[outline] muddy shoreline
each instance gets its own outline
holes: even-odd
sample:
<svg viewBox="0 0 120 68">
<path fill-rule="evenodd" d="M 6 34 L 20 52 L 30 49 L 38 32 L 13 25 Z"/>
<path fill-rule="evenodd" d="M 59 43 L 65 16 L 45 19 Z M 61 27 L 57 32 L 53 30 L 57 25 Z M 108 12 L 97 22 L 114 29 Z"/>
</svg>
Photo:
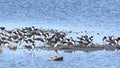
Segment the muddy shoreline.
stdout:
<svg viewBox="0 0 120 68">
<path fill-rule="evenodd" d="M 57 48 L 52 47 L 38 46 L 37 45 L 36 49 L 47 50 L 56 50 L 56 49 L 60 51 L 83 51 L 87 52 L 92 51 L 104 50 L 111 51 L 120 50 L 120 46 L 106 45 L 94 45 L 90 46 L 77 46 L 73 47 L 65 46 L 55 47 Z"/>
</svg>

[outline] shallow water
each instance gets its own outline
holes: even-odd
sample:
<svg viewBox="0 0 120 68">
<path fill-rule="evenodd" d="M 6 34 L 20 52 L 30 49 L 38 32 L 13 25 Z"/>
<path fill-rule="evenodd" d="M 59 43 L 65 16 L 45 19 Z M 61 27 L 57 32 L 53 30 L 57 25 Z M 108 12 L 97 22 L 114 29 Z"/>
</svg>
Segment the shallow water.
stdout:
<svg viewBox="0 0 120 68">
<path fill-rule="evenodd" d="M 74 53 L 66 53 L 63 51 L 59 51 L 59 55 L 64 57 L 63 60 L 64 61 L 48 61 L 48 58 L 52 56 L 54 56 L 54 51 L 38 50 L 36 51 L 35 49 L 35 54 L 33 56 L 29 54 L 28 50 L 20 49 L 19 49 L 16 51 L 11 51 L 7 49 L 4 49 L 2 53 L 1 55 L 0 53 L 0 68 L 17 68 L 15 67 L 20 68 L 57 68 L 55 67 L 59 68 L 63 67 L 61 68 L 94 68 L 92 67 L 99 68 L 119 68 L 120 64 L 119 66 L 120 61 L 119 56 L 120 58 L 120 51 L 107 51 L 103 50 L 101 51 L 89 52 L 77 51 Z"/>
</svg>

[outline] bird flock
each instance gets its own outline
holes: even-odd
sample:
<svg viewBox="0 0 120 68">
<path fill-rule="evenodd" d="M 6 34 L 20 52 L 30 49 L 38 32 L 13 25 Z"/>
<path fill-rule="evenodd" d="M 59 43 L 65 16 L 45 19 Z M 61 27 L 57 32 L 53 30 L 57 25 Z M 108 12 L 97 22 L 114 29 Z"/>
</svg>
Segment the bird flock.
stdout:
<svg viewBox="0 0 120 68">
<path fill-rule="evenodd" d="M 34 49 L 36 46 L 37 45 L 36 42 L 39 43 L 43 43 L 43 46 L 48 47 L 58 47 L 67 46 L 71 48 L 73 48 L 77 46 L 81 46 L 88 47 L 94 45 L 93 40 L 94 40 L 94 36 L 83 35 L 79 37 L 76 37 L 76 39 L 73 39 L 73 37 L 66 37 L 67 35 L 67 33 L 63 31 L 59 31 L 51 29 L 45 30 L 47 29 L 39 28 L 41 29 L 36 28 L 33 26 L 29 27 L 21 28 L 17 28 L 10 30 L 6 30 L 5 27 L 0 27 L 0 44 L 1 48 L 3 47 L 7 47 L 11 49 L 15 49 L 19 46 L 23 46 L 23 47 L 28 49 L 29 50 L 34 50 Z M 106 45 L 118 46 L 119 45 L 120 37 L 108 36 L 109 37 L 105 36 L 104 35 L 102 42 L 103 40 L 103 44 Z"/>
</svg>

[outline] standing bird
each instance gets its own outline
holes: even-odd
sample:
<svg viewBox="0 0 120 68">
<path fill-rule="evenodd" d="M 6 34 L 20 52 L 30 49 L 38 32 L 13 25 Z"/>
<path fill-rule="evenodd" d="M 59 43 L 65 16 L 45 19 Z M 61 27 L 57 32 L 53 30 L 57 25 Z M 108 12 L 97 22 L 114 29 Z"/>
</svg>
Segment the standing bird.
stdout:
<svg viewBox="0 0 120 68">
<path fill-rule="evenodd" d="M 58 55 L 58 48 L 57 48 L 59 44 L 60 46 L 60 42 L 58 42 L 54 44 L 54 49 L 55 55 Z"/>
<path fill-rule="evenodd" d="M 75 46 L 75 42 L 72 37 L 69 38 L 65 40 L 69 41 L 67 43 L 70 48 L 74 48 Z"/>
<path fill-rule="evenodd" d="M 107 40 L 108 41 L 106 36 L 104 36 L 102 40 L 104 45 L 106 45 Z"/>
<path fill-rule="evenodd" d="M 110 45 L 117 45 L 118 44 L 118 40 L 113 36 L 110 36 L 109 39 Z"/>
<path fill-rule="evenodd" d="M 0 33 L 2 33 L 5 29 L 5 27 L 0 27 Z"/>
<path fill-rule="evenodd" d="M 89 46 L 94 43 L 92 42 L 93 40 L 93 36 L 92 36 L 88 38 L 88 45 L 86 46 Z"/>
<path fill-rule="evenodd" d="M 25 45 L 25 48 L 29 49 L 27 50 L 30 51 L 30 55 L 32 55 L 33 57 L 34 53 L 35 44 L 31 44 L 33 45 Z"/>
</svg>

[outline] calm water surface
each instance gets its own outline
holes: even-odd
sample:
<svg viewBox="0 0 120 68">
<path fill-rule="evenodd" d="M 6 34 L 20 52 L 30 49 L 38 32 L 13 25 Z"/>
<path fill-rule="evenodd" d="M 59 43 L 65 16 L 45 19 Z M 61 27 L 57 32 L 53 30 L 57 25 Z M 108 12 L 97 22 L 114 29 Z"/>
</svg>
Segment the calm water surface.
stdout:
<svg viewBox="0 0 120 68">
<path fill-rule="evenodd" d="M 88 52 L 78 51 L 74 53 L 66 53 L 63 51 L 59 51 L 59 55 L 64 57 L 63 61 L 48 61 L 47 59 L 52 56 L 54 56 L 54 51 L 39 50 L 35 50 L 35 54 L 34 55 L 30 55 L 28 51 L 28 50 L 23 49 L 19 49 L 15 51 L 11 51 L 5 48 L 1 54 L 0 55 L 0 68 L 94 68 L 92 67 L 99 68 L 119 68 L 120 64 L 119 65 L 120 61 L 120 58 L 119 60 L 120 55 L 120 51 L 104 51 L 106 50 L 92 52 Z"/>
</svg>

